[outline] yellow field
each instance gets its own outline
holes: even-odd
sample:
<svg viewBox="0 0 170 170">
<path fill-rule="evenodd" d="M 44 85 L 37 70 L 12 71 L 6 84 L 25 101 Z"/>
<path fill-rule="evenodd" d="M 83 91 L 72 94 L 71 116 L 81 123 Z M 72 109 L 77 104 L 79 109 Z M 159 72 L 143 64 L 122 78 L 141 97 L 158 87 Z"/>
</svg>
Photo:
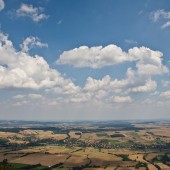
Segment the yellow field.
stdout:
<svg viewBox="0 0 170 170">
<path fill-rule="evenodd" d="M 150 161 L 159 154 L 157 153 L 149 153 L 148 155 L 147 153 L 146 160 Z"/>
<path fill-rule="evenodd" d="M 8 162 L 34 165 L 39 163 L 45 166 L 52 166 L 59 163 L 63 163 L 62 167 L 66 168 L 78 167 L 88 165 L 89 168 L 86 168 L 86 170 L 100 169 L 113 170 L 115 169 L 120 170 L 131 170 L 135 169 L 136 164 L 140 162 L 146 163 L 149 169 L 150 170 L 158 170 L 155 166 L 156 164 L 163 169 L 167 170 L 170 167 L 160 162 L 162 157 L 160 156 L 166 153 L 170 155 L 169 149 L 164 142 L 170 142 L 170 126 L 167 124 L 164 126 L 157 124 L 148 123 L 147 125 L 143 124 L 135 124 L 136 127 L 144 128 L 146 129 L 126 130 L 114 130 L 104 131 L 103 129 L 100 131 L 92 131 L 97 127 L 87 125 L 84 129 L 89 129 L 88 133 L 87 133 L 81 129 L 81 124 L 78 128 L 79 131 L 73 130 L 69 130 L 63 126 L 64 130 L 56 131 L 57 134 L 50 130 L 22 130 L 18 133 L 4 132 L 0 132 L 0 136 L 1 144 L 0 148 L 5 148 L 4 151 L 0 151 L 0 162 L 7 158 Z M 10 142 L 12 144 L 16 143 L 21 145 L 18 146 L 19 149 L 15 148 L 16 145 L 11 145 L 10 151 L 7 150 Z M 159 162 L 154 161 L 155 165 L 152 163 L 152 159 L 158 155 Z M 159 152 L 160 145 L 166 148 Z M 124 135 L 120 137 L 119 135 L 110 137 L 115 134 L 120 134 Z M 139 170 L 143 170 L 147 168 L 140 167 Z M 145 146 L 145 149 L 141 150 L 141 146 Z M 126 159 L 126 154 L 130 160 Z M 91 168 L 96 166 L 101 168 Z M 83 133 L 79 132 L 82 130 Z M 146 161 L 144 158 L 145 155 Z M 165 162 L 168 164 L 168 161 Z M 5 144 L 2 142 L 6 142 Z"/>
<path fill-rule="evenodd" d="M 152 130 L 150 131 L 154 133 L 154 135 L 163 136 L 170 137 L 170 128 L 163 128 L 163 127 L 159 129 Z"/>
<path fill-rule="evenodd" d="M 71 138 L 79 139 L 81 136 L 82 135 L 78 135 L 74 134 L 78 132 L 76 131 L 77 132 L 74 131 L 70 131 L 69 135 L 70 135 Z"/>
<path fill-rule="evenodd" d="M 21 133 L 19 134 L 26 135 L 34 135 L 37 137 L 35 138 L 42 139 L 48 139 L 61 140 L 66 138 L 68 136 L 65 134 L 55 134 L 51 131 L 37 130 L 24 130 L 19 132 Z"/>
<path fill-rule="evenodd" d="M 157 168 L 152 164 L 143 159 L 143 154 L 131 154 L 130 156 L 129 154 L 129 159 L 134 160 L 140 162 L 147 163 L 148 165 L 149 170 L 157 170 Z"/>
<path fill-rule="evenodd" d="M 156 163 L 161 169 L 162 170 L 169 170 L 170 168 L 170 167 L 162 163 Z"/>
<path fill-rule="evenodd" d="M 32 147 L 28 149 L 21 150 L 20 152 L 29 153 L 35 152 L 33 153 L 39 152 L 43 153 L 47 152 L 53 154 L 64 154 L 62 153 L 68 154 L 73 151 L 79 149 L 78 147 L 74 148 L 70 148 L 61 146 L 39 146 L 35 147 Z"/>
<path fill-rule="evenodd" d="M 24 155 L 24 153 L 20 154 L 14 153 L 16 154 L 8 154 L 0 153 L 0 162 L 1 162 L 5 159 L 7 159 L 9 161 L 20 157 Z M 10 151 L 10 153 L 11 153 L 11 152 Z"/>
<path fill-rule="evenodd" d="M 33 154 L 32 154 L 22 157 L 15 159 L 14 159 L 10 162 L 15 163 L 29 164 L 32 165 L 38 164 L 40 163 L 41 165 L 50 166 L 54 165 L 61 162 L 64 162 L 65 158 L 66 160 L 67 155 L 61 155 L 63 154 L 57 155 L 47 154 L 35 153 Z"/>
<path fill-rule="evenodd" d="M 64 161 L 64 166 L 67 167 L 81 166 L 86 164 L 89 163 L 89 160 L 88 160 L 86 155 L 77 156 L 76 154 L 72 154 L 69 158 Z"/>
<path fill-rule="evenodd" d="M 17 133 L 7 132 L 0 132 L 0 138 L 2 139 L 3 138 L 12 137 L 16 135 L 17 135 Z"/>
</svg>

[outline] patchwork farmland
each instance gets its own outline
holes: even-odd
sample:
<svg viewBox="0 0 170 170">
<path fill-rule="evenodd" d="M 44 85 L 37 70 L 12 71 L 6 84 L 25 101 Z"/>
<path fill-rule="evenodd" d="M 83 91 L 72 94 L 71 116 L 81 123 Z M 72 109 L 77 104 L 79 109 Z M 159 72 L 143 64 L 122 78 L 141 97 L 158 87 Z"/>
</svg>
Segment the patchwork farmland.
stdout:
<svg viewBox="0 0 170 170">
<path fill-rule="evenodd" d="M 45 170 L 52 169 L 52 170 L 59 169 L 84 169 L 89 170 L 98 169 L 110 169 L 114 170 L 129 169 L 144 169 L 148 170 L 170 169 L 170 142 L 169 144 L 170 136 L 170 127 L 168 122 L 139 122 L 141 123 L 133 122 L 72 122 L 65 124 L 64 122 L 56 123 L 51 123 L 49 122 L 44 125 L 39 122 L 27 122 L 27 127 L 24 123 L 18 122 L 18 124 L 11 121 L 10 126 L 6 127 L 4 126 L 5 122 L 0 122 L 0 169 L 37 169 Z"/>
</svg>

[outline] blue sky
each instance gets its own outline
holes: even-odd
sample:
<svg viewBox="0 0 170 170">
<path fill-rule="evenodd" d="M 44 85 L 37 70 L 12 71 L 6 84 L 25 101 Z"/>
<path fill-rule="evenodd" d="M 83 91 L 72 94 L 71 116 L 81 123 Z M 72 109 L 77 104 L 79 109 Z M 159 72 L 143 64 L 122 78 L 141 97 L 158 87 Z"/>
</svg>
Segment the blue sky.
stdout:
<svg viewBox="0 0 170 170">
<path fill-rule="evenodd" d="M 170 2 L 167 0 L 158 1 L 152 0 L 106 0 L 83 0 L 85 1 L 74 0 L 70 1 L 66 0 L 39 0 L 35 1 L 31 0 L 5 0 L 0 0 L 0 105 L 1 109 L 0 114 L 0 119 L 52 120 L 69 120 L 86 119 L 95 120 L 99 119 L 103 120 L 110 119 L 150 119 L 154 118 L 159 119 L 169 118 L 170 104 L 170 81 L 169 72 L 170 50 L 169 46 L 170 42 Z"/>
</svg>

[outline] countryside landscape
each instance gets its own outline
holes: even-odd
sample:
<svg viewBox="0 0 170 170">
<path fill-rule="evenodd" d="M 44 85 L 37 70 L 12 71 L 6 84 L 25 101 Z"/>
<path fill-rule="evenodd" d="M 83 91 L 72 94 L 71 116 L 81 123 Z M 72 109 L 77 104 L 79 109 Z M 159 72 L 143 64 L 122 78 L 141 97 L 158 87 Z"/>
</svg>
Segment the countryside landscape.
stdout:
<svg viewBox="0 0 170 170">
<path fill-rule="evenodd" d="M 170 0 L 0 0 L 0 170 L 170 170 Z"/>
<path fill-rule="evenodd" d="M 46 122 L 24 121 L 0 121 L 0 167 L 6 167 L 6 169 L 18 169 L 45 170 L 49 169 L 53 170 L 58 169 L 80 169 L 91 170 L 95 169 L 122 170 L 130 170 L 134 169 L 147 170 L 158 170 L 162 169 L 166 170 L 170 169 L 170 126 L 168 121 L 99 121 L 88 121 L 66 122 Z"/>
</svg>

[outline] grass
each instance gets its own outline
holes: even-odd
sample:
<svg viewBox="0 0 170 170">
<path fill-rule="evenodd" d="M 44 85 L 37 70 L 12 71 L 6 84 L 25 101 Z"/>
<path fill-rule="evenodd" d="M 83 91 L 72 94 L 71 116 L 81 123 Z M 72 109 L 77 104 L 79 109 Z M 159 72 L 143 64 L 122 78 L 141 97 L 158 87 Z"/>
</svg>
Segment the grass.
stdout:
<svg viewBox="0 0 170 170">
<path fill-rule="evenodd" d="M 13 163 L 8 163 L 8 165 L 10 165 L 15 168 L 18 169 L 24 169 L 24 167 L 26 167 L 31 166 L 27 164 Z M 33 168 L 30 169 L 33 170 L 41 170 L 49 168 L 46 166 L 41 166 L 40 164 L 40 166 Z"/>
<path fill-rule="evenodd" d="M 19 148 L 20 150 L 29 149 L 29 146 L 20 146 Z"/>
<path fill-rule="evenodd" d="M 56 134 L 67 134 L 69 132 L 67 131 L 62 131 L 54 130 L 53 133 Z"/>
<path fill-rule="evenodd" d="M 10 165 L 14 167 L 15 168 L 24 168 L 26 166 L 30 166 L 28 164 L 24 164 L 16 163 L 8 163 L 8 165 Z"/>
<path fill-rule="evenodd" d="M 126 141 L 128 142 L 124 142 L 118 143 L 122 146 L 128 146 L 136 144 L 132 141 Z"/>
<path fill-rule="evenodd" d="M 129 133 L 131 134 L 130 135 L 135 138 L 141 137 L 139 135 L 139 134 L 134 131 Z"/>
<path fill-rule="evenodd" d="M 97 133 L 96 135 L 100 137 L 106 137 L 109 136 L 105 133 Z"/>
<path fill-rule="evenodd" d="M 112 145 L 114 145 L 120 142 L 121 141 L 115 140 L 108 140 L 108 142 Z"/>
<path fill-rule="evenodd" d="M 33 168 L 30 170 L 43 170 L 49 168 L 46 166 L 41 166 L 39 167 Z"/>
<path fill-rule="evenodd" d="M 166 143 L 159 138 L 155 138 L 157 139 L 155 140 L 157 144 L 164 144 Z"/>
</svg>

